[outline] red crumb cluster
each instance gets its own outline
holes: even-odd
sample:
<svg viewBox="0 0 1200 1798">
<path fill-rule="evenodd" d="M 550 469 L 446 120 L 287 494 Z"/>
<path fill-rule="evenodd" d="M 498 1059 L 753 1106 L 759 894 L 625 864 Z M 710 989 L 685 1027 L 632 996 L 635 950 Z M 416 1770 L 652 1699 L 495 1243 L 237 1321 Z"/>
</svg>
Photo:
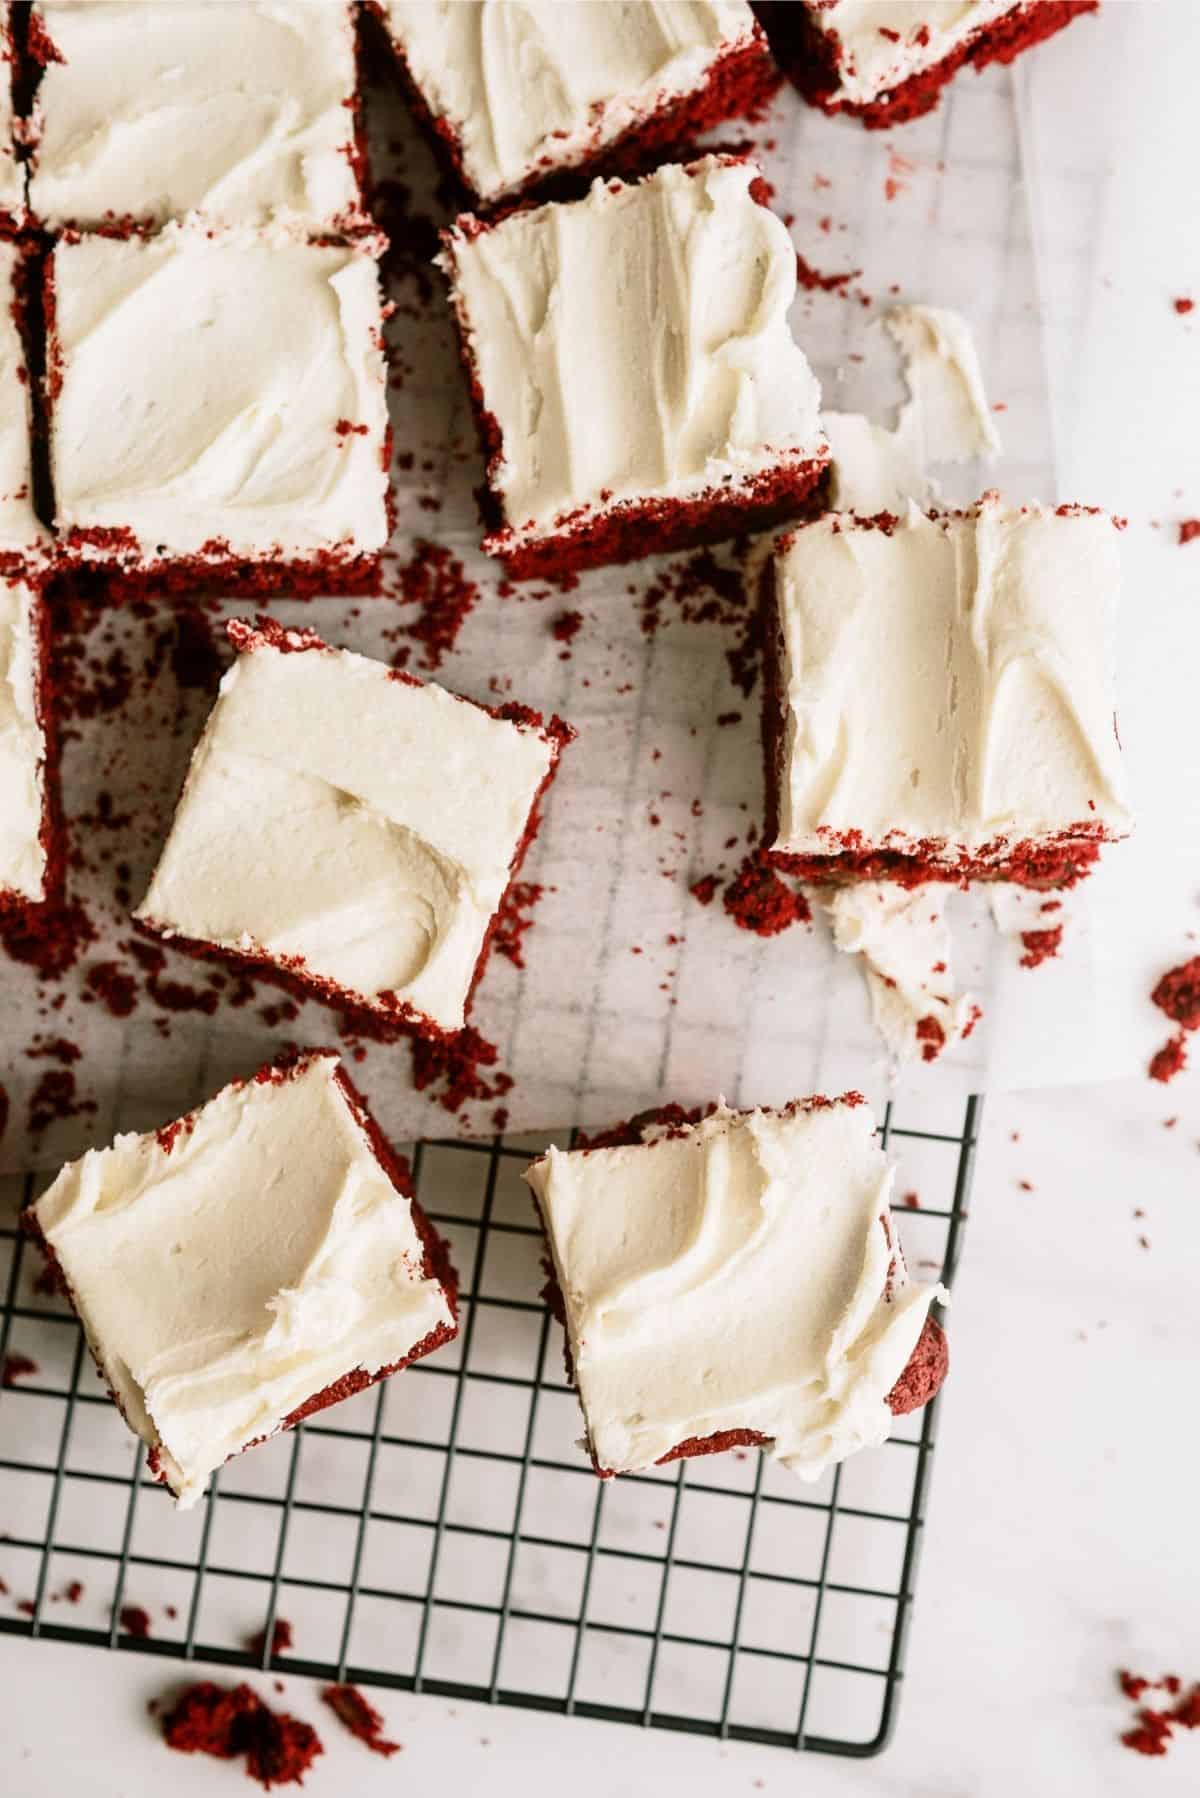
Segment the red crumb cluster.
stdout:
<svg viewBox="0 0 1200 1798">
<path fill-rule="evenodd" d="M 1061 924 L 1050 928 L 1022 932 L 1020 940 L 1024 951 L 1020 959 L 1020 967 L 1035 969 L 1045 961 L 1058 955 L 1062 941 L 1064 928 Z"/>
<path fill-rule="evenodd" d="M 498 1049 L 469 1026 L 453 1037 L 426 1035 L 412 1040 L 412 1079 L 417 1092 L 426 1092 L 448 1112 L 457 1113 L 465 1102 L 500 1098 L 512 1089 L 513 1077 L 497 1069 Z"/>
<path fill-rule="evenodd" d="M 245 1755 L 247 1776 L 267 1789 L 278 1785 L 303 1783 L 303 1777 L 324 1747 L 314 1728 L 287 1713 L 274 1711 L 245 1683 L 228 1689 L 208 1681 L 189 1686 L 179 1695 L 163 1722 L 163 1736 L 169 1747 L 183 1753 L 201 1753 L 229 1761 Z"/>
<path fill-rule="evenodd" d="M 1165 1084 L 1187 1066 L 1187 1034 L 1200 1028 L 1200 955 L 1170 970 L 1162 976 L 1151 993 L 1152 1002 L 1180 1027 L 1178 1031 L 1152 1058 L 1148 1070 L 1150 1077 Z"/>
<path fill-rule="evenodd" d="M 421 647 L 420 667 L 435 672 L 456 644 L 464 623 L 480 599 L 479 585 L 467 576 L 462 563 L 446 546 L 418 539 L 407 562 L 395 564 L 385 560 L 384 594 L 418 610 L 418 617 L 399 632 L 385 633 L 394 641 L 400 634 L 412 640 L 396 651 L 392 665 L 401 669 L 408 667 L 413 642 Z"/>
<path fill-rule="evenodd" d="M 288 1619 L 276 1617 L 272 1627 L 270 1653 L 272 1657 L 286 1652 L 292 1648 L 294 1643 L 294 1633 L 292 1624 Z M 247 1644 L 248 1651 L 257 1659 L 262 1659 L 266 1641 L 265 1629 L 257 1632 L 250 1638 Z"/>
<path fill-rule="evenodd" d="M 1190 1730 L 1200 1728 L 1200 1682 L 1194 1683 L 1185 1695 L 1180 1677 L 1171 1673 L 1156 1680 L 1121 1669 L 1118 1675 L 1118 1682 L 1123 1695 L 1139 1706 L 1134 1725 L 1121 1735 L 1121 1743 L 1133 1751 L 1149 1757 L 1165 1757 L 1178 1727 Z M 1170 1703 L 1141 1704 L 1147 1693 L 1161 1693 Z"/>
<path fill-rule="evenodd" d="M 772 865 L 766 852 L 757 848 L 747 856 L 723 894 L 723 907 L 738 927 L 765 937 L 775 935 L 796 924 L 811 922 L 811 908 L 802 890 L 789 884 Z M 699 883 L 691 889 L 698 898 L 697 887 L 706 883 Z"/>
<path fill-rule="evenodd" d="M 322 1698 L 349 1732 L 362 1742 L 373 1752 L 388 1758 L 403 1746 L 382 1736 L 383 1718 L 357 1687 L 347 1684 L 327 1686 L 321 1694 Z"/>
<path fill-rule="evenodd" d="M 1190 518 L 1180 521 L 1178 541 L 1181 546 L 1185 545 L 1197 538 L 1200 538 L 1200 518 Z"/>
<path fill-rule="evenodd" d="M 691 624 L 714 624 L 732 632 L 733 640 L 726 653 L 731 679 L 740 692 L 747 697 L 753 692 L 761 659 L 761 615 L 739 563 L 720 562 L 712 551 L 701 550 L 667 567 L 638 598 L 639 619 L 645 636 L 652 638 L 669 619 Z"/>
<path fill-rule="evenodd" d="M 533 911 L 545 891 L 542 884 L 513 880 L 506 891 L 496 916 L 491 942 L 494 951 L 504 956 L 520 969 L 524 967 L 524 938 L 534 922 Z"/>
<path fill-rule="evenodd" d="M 145 1608 L 137 1605 L 124 1605 L 119 1612 L 119 1621 L 121 1629 L 127 1634 L 138 1639 L 147 1639 L 151 1633 L 151 1619 Z"/>
<path fill-rule="evenodd" d="M 0 1388 L 14 1388 L 20 1379 L 33 1377 L 40 1371 L 37 1363 L 26 1355 L 15 1353 L 6 1355 L 0 1368 Z"/>
</svg>

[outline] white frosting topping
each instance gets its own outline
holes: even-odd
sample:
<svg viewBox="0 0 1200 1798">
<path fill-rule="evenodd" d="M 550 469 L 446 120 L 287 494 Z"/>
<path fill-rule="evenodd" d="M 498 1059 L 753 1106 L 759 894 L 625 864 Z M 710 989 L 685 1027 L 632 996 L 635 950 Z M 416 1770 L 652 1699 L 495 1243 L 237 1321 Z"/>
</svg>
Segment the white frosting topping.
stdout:
<svg viewBox="0 0 1200 1798">
<path fill-rule="evenodd" d="M 51 226 L 95 224 L 112 215 L 160 224 L 198 210 L 212 222 L 262 224 L 274 219 L 319 232 L 361 222 L 360 195 L 351 156 L 354 135 L 355 41 L 351 7 L 341 3 L 298 4 L 267 0 L 170 0 L 56 0 L 35 9 L 62 60 L 48 62 L 39 86 L 34 121 L 36 152 L 29 195 L 35 215 Z"/>
<path fill-rule="evenodd" d="M 834 456 L 832 502 L 835 509 L 866 514 L 903 509 L 908 500 L 926 501 L 935 490 L 930 466 L 992 458 L 1002 449 L 984 387 L 978 354 L 966 319 L 951 309 L 911 305 L 890 310 L 883 322 L 900 350 L 909 396 L 892 430 L 857 414 L 825 413 L 821 417 Z"/>
<path fill-rule="evenodd" d="M 353 248 L 308 246 L 283 235 L 231 231 L 211 239 L 200 229 L 170 225 L 150 241 L 86 237 L 54 251 L 55 324 L 51 349 L 62 383 L 53 401 L 51 449 L 59 527 L 132 531 L 140 559 L 195 557 L 215 540 L 236 557 L 296 560 L 327 551 L 348 555 L 376 552 L 387 540 L 386 400 L 380 291 L 370 244 Z"/>
<path fill-rule="evenodd" d="M 22 341 L 14 313 L 19 253 L 11 243 L 0 241 L 0 389 L 5 397 L 0 409 L 0 553 L 48 548 L 49 538 L 36 517 L 32 503 L 31 416 L 30 383 Z"/>
<path fill-rule="evenodd" d="M 25 183 L 23 171 L 15 155 L 14 140 L 14 110 L 12 84 L 14 65 L 11 34 L 11 7 L 5 0 L 0 5 L 0 209 L 13 215 L 23 214 L 25 207 Z"/>
<path fill-rule="evenodd" d="M 565 1302 L 571 1355 L 591 1447 L 599 1467 L 619 1473 L 646 1468 L 680 1443 L 727 1430 L 755 1430 L 770 1439 L 767 1452 L 805 1479 L 888 1435 L 892 1418 L 886 1399 L 910 1358 L 938 1289 L 909 1281 L 886 1214 L 894 1174 L 877 1143 L 869 1108 L 839 1103 L 827 1109 L 735 1114 L 723 1109 L 682 1136 L 637 1146 L 582 1152 L 551 1150 L 526 1173 L 543 1213 Z"/>
<path fill-rule="evenodd" d="M 491 202 L 549 173 L 578 165 L 668 103 L 702 88 L 715 61 L 730 50 L 749 43 L 754 35 L 754 17 L 744 0 L 642 0 L 633 6 L 570 0 L 384 0 L 390 33 L 402 52 L 410 74 L 435 117 L 447 124 L 458 143 L 465 179 L 482 201 Z"/>
<path fill-rule="evenodd" d="M 276 959 L 301 958 L 306 972 L 387 1010 L 392 994 L 446 1030 L 462 1028 L 468 993 L 490 921 L 499 904 L 537 792 L 554 761 L 555 748 L 535 732 L 497 718 L 435 685 L 395 678 L 383 664 L 346 651 L 321 648 L 289 653 L 250 633 L 248 647 L 227 674 L 194 756 L 167 844 L 137 915 L 162 931 Z"/>
<path fill-rule="evenodd" d="M 943 884 L 928 883 L 909 890 L 894 883 L 861 881 L 838 887 L 825 902 L 837 949 L 860 956 L 869 991 L 875 1024 L 894 1062 L 901 1065 L 918 1057 L 931 1061 L 966 1032 L 978 1014 L 969 994 L 954 993 L 951 937 L 946 912 L 952 889 Z"/>
<path fill-rule="evenodd" d="M 400 1361 L 452 1315 L 442 1286 L 422 1274 L 424 1253 L 408 1200 L 392 1186 L 336 1079 L 337 1060 L 319 1055 L 285 1081 L 227 1086 L 184 1123 L 167 1149 L 155 1134 L 129 1134 L 65 1167 L 34 1208 L 38 1224 L 62 1267 L 90 1345 L 132 1429 L 160 1453 L 164 1473 L 184 1509 L 197 1502 L 209 1477 L 229 1456 L 275 1431 L 294 1410 L 357 1368 L 371 1375 Z"/>
<path fill-rule="evenodd" d="M 489 472 L 516 535 L 544 537 L 567 518 L 631 499 L 686 497 L 753 478 L 781 464 L 824 459 L 817 381 L 788 327 L 787 313 L 796 288 L 795 252 L 782 221 L 751 197 L 755 165 L 710 157 L 688 168 L 669 164 L 636 186 L 596 181 L 585 200 L 515 214 L 472 238 L 456 230 L 442 262 L 454 279 L 458 307 L 487 407 L 503 431 L 503 460 Z"/>
<path fill-rule="evenodd" d="M 973 512 L 935 521 L 911 508 L 890 535 L 835 514 L 794 532 L 775 559 L 775 583 L 781 618 L 785 735 L 778 850 L 825 854 L 838 847 L 829 833 L 858 832 L 867 846 L 954 857 L 956 847 L 976 851 L 996 840 L 1039 840 L 1086 827 L 1116 838 L 1131 829 L 1121 757 L 1114 727 L 1113 640 L 1119 573 L 1117 534 L 1104 514 L 1059 514 L 1034 506 L 1010 510 L 989 494 Z"/>
<path fill-rule="evenodd" d="M 872 102 L 925 69 L 933 67 L 992 22 L 1015 9 L 1014 0 L 912 0 L 835 0 L 814 15 L 821 27 L 836 33 L 840 44 L 839 86 L 832 98 L 858 105 Z"/>
<path fill-rule="evenodd" d="M 43 822 L 45 742 L 37 713 L 38 647 L 36 621 L 37 600 L 26 585 L 0 579 L 0 894 L 11 891 L 32 902 L 43 899 L 46 859 L 40 836 Z"/>
</svg>

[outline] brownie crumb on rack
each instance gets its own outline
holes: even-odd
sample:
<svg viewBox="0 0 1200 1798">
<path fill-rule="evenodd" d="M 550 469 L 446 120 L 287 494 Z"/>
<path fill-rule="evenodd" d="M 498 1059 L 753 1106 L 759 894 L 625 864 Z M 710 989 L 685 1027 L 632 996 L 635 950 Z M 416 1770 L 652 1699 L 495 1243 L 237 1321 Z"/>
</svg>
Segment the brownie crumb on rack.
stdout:
<svg viewBox="0 0 1200 1798">
<path fill-rule="evenodd" d="M 346 1683 L 327 1686 L 320 1695 L 347 1730 L 365 1744 L 372 1752 L 388 1757 L 400 1750 L 403 1745 L 382 1736 L 383 1717 L 369 1702 L 357 1687 Z"/>
<path fill-rule="evenodd" d="M 228 1689 L 207 1681 L 190 1686 L 180 1693 L 163 1721 L 163 1737 L 170 1748 L 183 1753 L 202 1753 L 225 1760 L 246 1756 L 246 1775 L 267 1789 L 275 1785 L 300 1784 L 316 1757 L 325 1750 L 315 1729 L 285 1712 L 274 1711 L 245 1683 Z"/>
</svg>

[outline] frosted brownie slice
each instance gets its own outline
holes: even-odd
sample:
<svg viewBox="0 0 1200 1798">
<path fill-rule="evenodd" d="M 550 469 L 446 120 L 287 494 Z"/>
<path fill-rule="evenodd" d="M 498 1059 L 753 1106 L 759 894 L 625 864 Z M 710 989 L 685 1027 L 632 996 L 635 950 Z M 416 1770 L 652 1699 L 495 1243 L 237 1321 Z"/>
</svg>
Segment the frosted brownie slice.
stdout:
<svg viewBox="0 0 1200 1798">
<path fill-rule="evenodd" d="M 1111 517 L 1086 507 L 1007 506 L 989 494 L 972 510 L 929 517 L 911 506 L 905 516 L 831 514 L 784 537 L 765 573 L 767 668 L 764 696 L 767 809 L 765 841 L 781 865 L 807 879 L 1008 880 L 1034 886 L 1067 885 L 1089 871 L 1103 843 L 1128 835 L 1132 823 L 1114 714 L 1114 633 L 1120 574 L 1117 531 Z"/>
<path fill-rule="evenodd" d="M 799 514 L 828 466 L 828 449 L 819 421 L 820 388 L 786 321 L 796 286 L 796 256 L 784 224 L 766 207 L 758 169 L 741 158 L 711 156 L 689 165 L 669 165 L 637 184 L 596 181 L 585 200 L 517 211 L 491 224 L 465 214 L 445 236 L 441 265 L 447 273 L 487 464 L 489 530 L 483 545 L 517 577 L 556 574 L 727 536 Z"/>
<path fill-rule="evenodd" d="M 262 619 L 256 628 L 235 620 L 228 629 L 239 652 L 195 750 L 167 843 L 136 917 L 144 926 L 199 953 L 216 953 L 272 969 L 309 995 L 415 1032 L 460 1030 L 486 960 L 501 901 L 540 822 L 538 806 L 571 731 L 514 705 L 493 711 L 362 656 L 332 648 L 312 633 L 284 630 Z"/>
<path fill-rule="evenodd" d="M 762 31 L 744 0 L 690 0 L 683 5 L 649 0 L 634 7 L 538 0 L 516 5 L 494 0 L 431 4 L 425 0 L 372 0 L 371 9 L 383 22 L 416 109 L 444 160 L 477 202 L 485 206 L 529 191 L 555 176 L 603 173 L 653 161 L 655 152 L 760 105 L 779 80 Z"/>
<path fill-rule="evenodd" d="M 308 235 L 360 230 L 368 222 L 363 205 L 354 8 L 344 0 L 289 6 L 245 0 L 234 6 L 203 0 L 115 0 L 44 0 L 31 9 L 30 52 L 41 68 L 28 135 L 33 145 L 29 201 L 35 218 L 46 228 L 153 228 L 195 212 L 214 225 L 284 223 Z"/>
<path fill-rule="evenodd" d="M 277 232 L 208 232 L 197 225 L 169 225 L 153 239 L 89 236 L 59 241 L 48 262 L 47 293 L 51 473 L 62 555 L 71 564 L 106 576 L 110 591 L 231 586 L 242 592 L 336 592 L 369 587 L 378 580 L 381 551 L 389 535 L 388 478 L 389 443 L 381 298 L 373 239 L 353 246 L 309 245 Z"/>
<path fill-rule="evenodd" d="M 199 1499 L 212 1473 L 229 1457 L 430 1353 L 456 1334 L 456 1280 L 448 1255 L 413 1199 L 406 1169 L 390 1150 L 334 1056 L 318 1053 L 227 1086 L 198 1110 L 152 1134 L 129 1134 L 67 1166 L 27 1214 L 27 1223 L 61 1276 L 98 1366 L 129 1426 L 148 1445 L 150 1469 L 187 1508 Z"/>
<path fill-rule="evenodd" d="M 847 112 L 872 129 L 886 128 L 920 116 L 938 106 L 942 89 L 965 63 L 978 70 L 993 62 L 1011 63 L 1019 54 L 1063 28 L 1081 13 L 1096 11 L 1098 0 L 938 0 L 762 0 L 755 9 L 766 28 L 777 59 L 806 99 L 830 113 Z"/>
<path fill-rule="evenodd" d="M 929 1310 L 942 1289 L 910 1280 L 888 1211 L 894 1173 L 879 1145 L 871 1112 L 857 1093 L 834 1101 L 815 1097 L 778 1110 L 730 1111 L 720 1106 L 696 1122 L 673 1108 L 637 1121 L 617 1144 L 564 1152 L 553 1148 L 526 1173 L 544 1220 L 591 1457 L 602 1477 L 745 1444 L 759 1446 L 805 1480 L 888 1435 L 894 1416 L 928 1402 L 942 1381 L 949 1361 L 944 1336 Z"/>
</svg>

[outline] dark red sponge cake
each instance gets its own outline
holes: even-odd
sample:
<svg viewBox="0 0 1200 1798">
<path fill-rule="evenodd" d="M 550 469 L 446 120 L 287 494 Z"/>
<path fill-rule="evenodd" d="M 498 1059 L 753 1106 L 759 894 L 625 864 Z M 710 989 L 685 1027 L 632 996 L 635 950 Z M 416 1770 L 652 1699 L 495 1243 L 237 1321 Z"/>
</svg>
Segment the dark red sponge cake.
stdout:
<svg viewBox="0 0 1200 1798">
<path fill-rule="evenodd" d="M 831 113 L 845 112 L 860 119 L 869 129 L 882 129 L 915 119 L 936 107 L 944 87 L 964 64 L 979 70 L 993 62 L 1009 63 L 1027 49 L 1059 31 L 1080 14 L 1097 11 L 1098 0 L 980 0 L 957 7 L 948 23 L 928 14 L 918 0 L 887 0 L 866 8 L 855 0 L 758 0 L 754 8 L 766 30 L 775 56 L 788 76 L 809 102 Z"/>
<path fill-rule="evenodd" d="M 694 163 L 666 165 L 636 184 L 596 180 L 584 200 L 515 209 L 487 223 L 468 213 L 443 238 L 442 254 L 486 462 L 485 546 L 517 578 L 556 575 L 721 537 L 805 514 L 822 482 L 830 456 L 819 419 L 820 389 L 786 319 L 796 285 L 796 256 L 786 229 L 765 203 L 762 179 L 753 163 L 735 156 L 710 156 Z"/>
<path fill-rule="evenodd" d="M 334 1054 L 317 1051 L 229 1085 L 197 1110 L 151 1134 L 127 1135 L 67 1166 L 24 1216 L 74 1306 L 103 1377 L 127 1422 L 149 1447 L 148 1465 L 185 1508 L 199 1500 L 210 1477 L 228 1457 L 421 1358 L 453 1338 L 457 1328 L 457 1283 L 447 1252 L 413 1198 L 406 1166 L 391 1151 Z"/>
<path fill-rule="evenodd" d="M 568 1366 L 579 1392 L 593 1464 L 602 1477 L 741 1445 L 759 1446 L 804 1480 L 888 1435 L 892 1418 L 928 1402 L 945 1377 L 949 1357 L 943 1332 L 929 1312 L 942 1290 L 910 1280 L 888 1210 L 891 1175 L 866 1101 L 852 1092 L 836 1100 L 813 1098 L 776 1110 L 651 1113 L 593 1146 L 566 1152 L 551 1148 L 526 1174 L 541 1212 L 551 1258 L 551 1296 L 566 1326 Z"/>
</svg>

